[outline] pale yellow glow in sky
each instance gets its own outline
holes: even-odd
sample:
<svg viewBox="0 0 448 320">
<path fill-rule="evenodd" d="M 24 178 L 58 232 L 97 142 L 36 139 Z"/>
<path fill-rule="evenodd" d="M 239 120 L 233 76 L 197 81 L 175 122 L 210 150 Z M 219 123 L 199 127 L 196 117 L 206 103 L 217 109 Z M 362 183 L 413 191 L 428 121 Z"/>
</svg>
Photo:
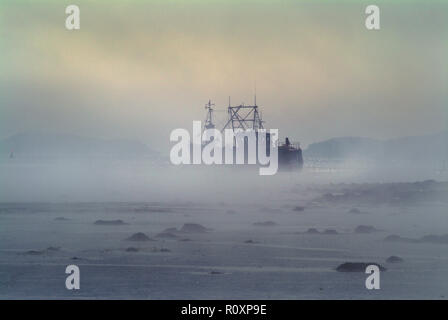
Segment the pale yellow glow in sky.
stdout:
<svg viewBox="0 0 448 320">
<path fill-rule="evenodd" d="M 81 11 L 81 31 L 67 31 L 64 26 L 66 2 L 13 2 L 0 3 L 1 20 L 0 89 L 2 94 L 0 137 L 27 130 L 55 130 L 104 137 L 136 138 L 160 149 L 169 147 L 168 134 L 174 128 L 191 126 L 192 120 L 201 120 L 204 116 L 203 104 L 210 98 L 224 109 L 230 94 L 234 103 L 252 103 L 255 82 L 267 127 L 280 129 L 280 136 L 289 135 L 305 144 L 336 136 L 364 136 L 383 138 L 429 133 L 447 129 L 447 72 L 448 6 L 441 1 L 429 5 L 424 1 L 390 4 L 381 2 L 382 30 L 368 32 L 364 26 L 364 2 L 348 1 L 342 3 L 319 1 L 157 2 L 149 1 L 107 2 L 78 1 Z"/>
</svg>

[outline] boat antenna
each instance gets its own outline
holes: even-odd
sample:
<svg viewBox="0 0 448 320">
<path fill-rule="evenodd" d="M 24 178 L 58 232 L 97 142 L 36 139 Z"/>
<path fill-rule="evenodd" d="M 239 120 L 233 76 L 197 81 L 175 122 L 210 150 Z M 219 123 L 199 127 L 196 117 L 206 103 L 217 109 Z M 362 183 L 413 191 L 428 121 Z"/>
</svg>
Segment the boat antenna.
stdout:
<svg viewBox="0 0 448 320">
<path fill-rule="evenodd" d="M 257 106 L 256 98 L 257 94 L 256 81 L 254 83 L 254 106 Z"/>
<path fill-rule="evenodd" d="M 206 129 L 210 129 L 215 128 L 215 125 L 213 123 L 212 117 L 212 113 L 214 110 L 212 107 L 216 105 L 212 103 L 210 99 L 206 105 L 205 104 L 205 109 L 207 109 L 207 115 L 206 120 L 204 124 L 204 130 Z"/>
</svg>

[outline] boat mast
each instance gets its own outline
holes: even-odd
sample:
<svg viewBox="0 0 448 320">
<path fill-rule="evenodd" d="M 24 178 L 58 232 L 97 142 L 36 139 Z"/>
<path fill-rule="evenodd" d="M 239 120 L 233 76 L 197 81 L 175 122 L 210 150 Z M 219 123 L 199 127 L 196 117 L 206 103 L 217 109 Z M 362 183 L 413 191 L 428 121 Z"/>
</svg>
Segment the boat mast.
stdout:
<svg viewBox="0 0 448 320">
<path fill-rule="evenodd" d="M 212 114 L 213 110 L 212 106 L 215 106 L 215 104 L 212 104 L 210 99 L 209 102 L 205 105 L 205 109 L 207 109 L 207 113 L 206 118 L 204 125 L 204 130 L 209 129 L 214 129 L 215 127 L 212 120 Z"/>
<path fill-rule="evenodd" d="M 232 130 L 239 129 L 244 129 L 242 130 L 251 129 L 255 130 L 263 129 L 263 122 L 260 115 L 257 104 L 250 106 L 242 105 L 232 107 L 230 104 L 228 107 L 228 111 L 229 119 L 223 128 L 222 131 L 227 128 L 231 128 Z"/>
</svg>

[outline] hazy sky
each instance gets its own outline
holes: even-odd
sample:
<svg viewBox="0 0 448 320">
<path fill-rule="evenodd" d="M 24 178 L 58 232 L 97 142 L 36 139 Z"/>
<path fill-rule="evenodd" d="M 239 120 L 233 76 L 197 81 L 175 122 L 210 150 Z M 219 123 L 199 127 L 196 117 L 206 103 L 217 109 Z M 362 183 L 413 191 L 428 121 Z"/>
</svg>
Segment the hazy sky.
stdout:
<svg viewBox="0 0 448 320">
<path fill-rule="evenodd" d="M 337 136 L 360 136 L 384 138 L 431 133 L 448 129 L 448 2 L 442 1 L 239 1 L 137 1 L 45 1 L 1 0 L 0 5 L 0 138 L 24 131 L 58 131 L 105 138 L 128 138 L 137 139 L 157 149 L 164 150 L 170 147 L 169 134 L 172 129 L 180 127 L 191 128 L 192 120 L 202 120 L 205 115 L 204 104 L 211 98 L 223 110 L 230 95 L 234 104 L 253 102 L 254 82 L 257 86 L 257 102 L 262 108 L 266 128 L 279 128 L 281 135 L 306 144 Z M 381 31 L 368 31 L 364 25 L 366 5 L 375 3 L 381 8 Z M 78 32 L 65 30 L 65 6 L 76 3 L 81 8 L 81 28 Z"/>
</svg>

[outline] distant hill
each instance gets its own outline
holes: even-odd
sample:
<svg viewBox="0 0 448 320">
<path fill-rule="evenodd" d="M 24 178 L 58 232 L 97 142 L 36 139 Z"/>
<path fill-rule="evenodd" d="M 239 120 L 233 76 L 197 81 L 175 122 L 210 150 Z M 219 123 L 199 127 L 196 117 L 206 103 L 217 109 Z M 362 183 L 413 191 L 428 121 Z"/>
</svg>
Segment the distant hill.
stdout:
<svg viewBox="0 0 448 320">
<path fill-rule="evenodd" d="M 368 138 L 356 137 L 340 137 L 338 138 L 334 138 L 320 142 L 311 144 L 308 147 L 304 152 L 304 156 L 311 157 L 332 159 L 333 158 L 347 158 L 358 157 L 361 155 L 366 157 L 382 153 L 384 147 L 381 141 Z"/>
<path fill-rule="evenodd" d="M 0 154 L 9 154 L 13 152 L 15 156 L 25 155 L 26 156 L 43 156 L 47 157 L 56 156 L 78 157 L 91 156 L 127 157 L 132 156 L 145 156 L 156 154 L 144 144 L 140 142 L 131 140 L 109 140 L 65 134 L 60 134 L 36 132 L 28 132 L 14 135 L 3 140 L 0 140 Z"/>
<path fill-rule="evenodd" d="M 421 136 L 406 137 L 388 140 L 379 140 L 367 138 L 355 137 L 345 137 L 335 138 L 316 143 L 311 144 L 304 151 L 304 158 L 310 158 L 339 159 L 348 159 L 357 158 L 361 159 L 384 160 L 394 159 L 398 160 L 419 161 L 448 161 L 448 132 L 441 133 Z"/>
</svg>

